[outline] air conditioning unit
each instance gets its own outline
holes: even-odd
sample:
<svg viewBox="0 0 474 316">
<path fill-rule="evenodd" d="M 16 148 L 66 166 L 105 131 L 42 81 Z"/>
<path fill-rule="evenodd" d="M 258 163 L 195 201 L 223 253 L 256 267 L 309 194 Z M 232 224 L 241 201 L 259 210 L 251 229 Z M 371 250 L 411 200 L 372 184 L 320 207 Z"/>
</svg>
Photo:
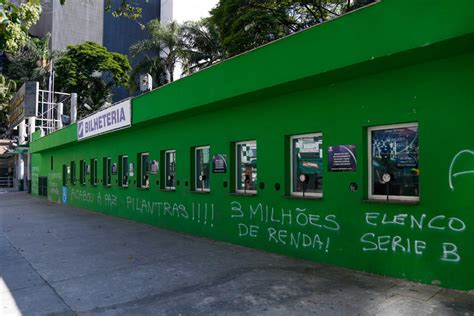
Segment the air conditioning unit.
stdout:
<svg viewBox="0 0 474 316">
<path fill-rule="evenodd" d="M 153 80 L 151 75 L 149 74 L 145 74 L 140 76 L 140 91 L 143 92 L 151 91 L 152 89 L 152 82 Z"/>
</svg>

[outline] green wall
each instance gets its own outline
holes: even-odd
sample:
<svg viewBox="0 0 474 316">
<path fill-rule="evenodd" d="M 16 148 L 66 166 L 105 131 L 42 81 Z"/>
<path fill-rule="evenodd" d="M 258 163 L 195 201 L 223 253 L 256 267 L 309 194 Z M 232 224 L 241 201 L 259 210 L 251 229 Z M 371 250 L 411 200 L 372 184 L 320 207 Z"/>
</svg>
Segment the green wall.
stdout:
<svg viewBox="0 0 474 316">
<path fill-rule="evenodd" d="M 118 156 L 126 154 L 135 166 L 135 175 L 127 189 L 117 187 L 117 175 L 112 177 L 112 187 L 71 184 L 67 184 L 67 204 L 138 221 L 169 229 L 330 264 L 464 290 L 473 290 L 474 243 L 474 173 L 454 178 L 454 191 L 449 185 L 449 168 L 457 153 L 466 151 L 455 163 L 456 172 L 474 170 L 473 103 L 474 71 L 473 27 L 459 11 L 453 12 L 458 28 L 439 31 L 432 23 L 446 16 L 438 4 L 430 7 L 408 26 L 433 28 L 433 33 L 397 41 L 392 48 L 390 38 L 384 38 L 382 43 L 374 44 L 373 51 L 383 46 L 387 53 L 371 60 L 371 46 L 366 42 L 357 58 L 347 57 L 346 62 L 339 64 L 327 57 L 330 70 L 299 68 L 272 78 L 258 61 L 268 59 L 297 59 L 311 39 L 316 41 L 327 32 L 354 32 L 350 27 L 369 17 L 382 21 L 375 13 L 386 14 L 389 24 L 401 10 L 394 1 L 388 0 L 327 24 L 278 42 L 133 100 L 133 124 L 131 128 L 80 142 L 76 142 L 74 125 L 32 143 L 33 166 L 39 176 L 48 176 L 49 199 L 61 203 L 63 164 L 69 165 L 71 161 L 98 159 L 100 181 L 102 172 L 102 158 L 109 156 L 118 164 Z M 419 126 L 420 162 L 420 203 L 375 202 L 367 200 L 367 127 L 408 122 L 417 122 Z M 356 172 L 323 172 L 324 194 L 322 200 L 289 197 L 289 135 L 322 132 L 325 157 L 329 145 L 356 144 L 358 163 Z M 233 161 L 233 142 L 256 139 L 258 148 L 258 181 L 266 185 L 254 197 L 232 194 L 233 169 L 224 174 L 211 174 L 211 192 L 207 194 L 190 192 L 192 155 L 193 146 L 211 145 L 211 154 L 225 154 Z M 170 149 L 177 150 L 177 179 L 180 183 L 174 192 L 163 191 L 156 183 L 161 175 L 150 175 L 150 189 L 140 189 L 135 185 L 138 153 L 149 152 L 151 159 L 161 160 L 161 152 Z M 362 241 L 379 238 L 383 241 L 398 239 L 404 247 L 383 246 L 384 250 L 371 250 L 374 244 Z M 414 249 L 415 240 L 426 242 L 426 248 L 418 255 Z M 248 77 L 252 61 L 262 77 Z M 305 56 L 307 65 L 321 64 L 321 60 L 312 60 Z M 460 1 L 461 10 L 472 6 L 470 1 Z M 449 250 L 456 246 L 456 255 L 443 252 L 443 245 Z M 358 183 L 359 191 L 348 190 L 351 182 Z M 416 0 L 414 5 L 420 7 L 428 1 Z M 400 224 L 393 224 L 394 219 L 407 218 Z M 50 168 L 50 156 L 54 157 L 54 168 Z M 281 184 L 281 190 L 275 190 L 275 183 Z"/>
</svg>

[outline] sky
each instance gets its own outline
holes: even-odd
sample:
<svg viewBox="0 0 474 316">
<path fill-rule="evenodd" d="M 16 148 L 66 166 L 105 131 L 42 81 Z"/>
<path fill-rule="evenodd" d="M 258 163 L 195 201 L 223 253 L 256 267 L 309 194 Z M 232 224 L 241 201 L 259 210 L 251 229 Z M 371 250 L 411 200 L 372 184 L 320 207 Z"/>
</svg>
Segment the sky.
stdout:
<svg viewBox="0 0 474 316">
<path fill-rule="evenodd" d="M 218 0 L 173 0 L 174 4 L 174 9 L 173 7 L 174 15 L 174 20 L 181 22 L 192 20 L 193 21 L 199 20 L 200 18 L 209 16 L 209 12 L 218 2 Z"/>
</svg>

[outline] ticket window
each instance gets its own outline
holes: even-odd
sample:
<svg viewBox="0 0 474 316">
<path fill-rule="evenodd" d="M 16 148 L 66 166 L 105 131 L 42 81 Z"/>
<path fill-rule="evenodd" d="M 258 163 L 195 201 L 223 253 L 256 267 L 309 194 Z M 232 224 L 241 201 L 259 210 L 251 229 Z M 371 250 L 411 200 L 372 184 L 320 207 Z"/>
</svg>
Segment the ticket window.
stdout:
<svg viewBox="0 0 474 316">
<path fill-rule="evenodd" d="M 199 191 L 208 192 L 210 191 L 210 146 L 205 146 L 203 147 L 199 147 L 195 148 L 195 180 L 194 178 L 195 191 Z"/>
<path fill-rule="evenodd" d="M 241 193 L 248 194 L 246 193 L 254 194 L 256 193 L 257 183 L 257 145 L 256 141 L 248 141 L 236 143 L 236 192 Z"/>
<path fill-rule="evenodd" d="M 138 187 L 143 188 L 147 188 L 149 187 L 149 183 L 150 165 L 149 153 L 143 153 L 139 154 L 139 180 Z"/>
<path fill-rule="evenodd" d="M 112 181 L 111 177 L 112 175 L 112 162 L 110 157 L 106 157 L 104 158 L 103 159 L 103 182 L 104 186 L 109 187 L 111 186 Z"/>
<path fill-rule="evenodd" d="M 170 150 L 165 152 L 165 189 L 168 190 L 175 190 L 176 184 L 175 186 L 176 180 L 176 151 L 174 150 Z"/>
<path fill-rule="evenodd" d="M 97 184 L 97 170 L 98 166 L 97 159 L 91 159 L 91 185 L 96 186 Z"/>
<path fill-rule="evenodd" d="M 295 196 L 310 197 L 323 197 L 323 150 L 322 146 L 323 140 L 321 133 L 315 133 L 313 134 L 297 135 L 290 137 L 291 159 L 291 195 Z"/>
<path fill-rule="evenodd" d="M 124 188 L 128 187 L 129 179 L 129 169 L 128 156 L 124 155 L 119 157 L 119 185 Z"/>
<path fill-rule="evenodd" d="M 86 161 L 82 160 L 80 160 L 80 183 L 81 185 L 85 185 L 86 183 L 86 172 L 87 170 Z"/>
<path fill-rule="evenodd" d="M 77 180 L 76 173 L 76 163 L 75 161 L 71 161 L 70 167 L 71 169 L 70 175 L 71 177 L 71 182 L 72 184 L 76 184 Z"/>
<path fill-rule="evenodd" d="M 408 124 L 402 124 L 379 126 L 368 128 L 369 168 L 369 176 L 368 197 L 371 199 L 388 200 L 396 200 L 419 201 L 419 159 L 418 126 L 417 122 Z"/>
</svg>

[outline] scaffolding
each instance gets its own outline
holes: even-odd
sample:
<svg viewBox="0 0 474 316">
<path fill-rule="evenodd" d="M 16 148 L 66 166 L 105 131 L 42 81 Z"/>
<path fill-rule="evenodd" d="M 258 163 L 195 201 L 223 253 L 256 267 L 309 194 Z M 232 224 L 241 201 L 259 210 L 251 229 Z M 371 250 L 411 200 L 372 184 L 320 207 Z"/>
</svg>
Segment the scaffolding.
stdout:
<svg viewBox="0 0 474 316">
<path fill-rule="evenodd" d="M 45 90 L 38 90 L 38 98 L 36 118 L 36 127 L 41 129 L 45 136 L 63 127 L 62 116 L 70 114 L 71 102 L 71 94 L 64 93 Z"/>
</svg>

